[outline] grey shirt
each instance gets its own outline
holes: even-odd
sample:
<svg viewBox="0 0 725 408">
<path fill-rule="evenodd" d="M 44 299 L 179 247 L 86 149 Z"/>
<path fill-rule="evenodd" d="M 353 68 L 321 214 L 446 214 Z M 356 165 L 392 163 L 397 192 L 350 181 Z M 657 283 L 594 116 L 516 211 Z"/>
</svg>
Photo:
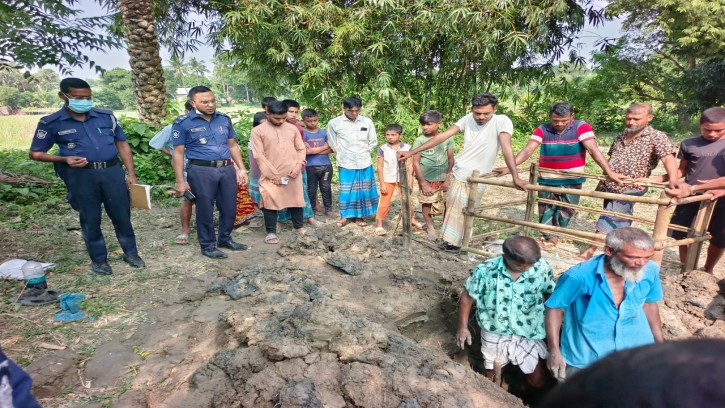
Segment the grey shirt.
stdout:
<svg viewBox="0 0 725 408">
<path fill-rule="evenodd" d="M 697 180 L 708 180 L 725 176 L 725 137 L 716 141 L 709 141 L 702 136 L 698 136 L 687 139 L 682 142 L 678 153 L 678 159 L 684 160 L 688 161 L 685 177 L 685 182 L 691 185 L 702 184 Z"/>
</svg>

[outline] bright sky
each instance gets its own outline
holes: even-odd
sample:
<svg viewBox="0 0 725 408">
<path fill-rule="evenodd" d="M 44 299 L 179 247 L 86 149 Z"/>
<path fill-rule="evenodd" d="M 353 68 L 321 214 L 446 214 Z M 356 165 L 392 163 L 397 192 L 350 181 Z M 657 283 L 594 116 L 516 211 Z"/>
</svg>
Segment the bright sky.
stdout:
<svg viewBox="0 0 725 408">
<path fill-rule="evenodd" d="M 602 26 L 596 28 L 589 27 L 580 33 L 580 40 L 577 46 L 579 52 L 589 58 L 592 52 L 598 49 L 594 44 L 603 38 L 620 37 L 621 22 L 617 20 L 607 22 Z M 118 49 L 105 52 L 88 51 L 87 55 L 105 69 L 120 68 L 130 69 L 128 55 L 125 49 Z M 214 55 L 214 51 L 211 47 L 205 46 L 201 46 L 198 51 L 192 54 L 188 53 L 184 56 L 186 60 L 195 57 L 199 60 L 209 63 Z M 78 3 L 85 11 L 85 16 L 96 16 L 105 14 L 102 8 L 95 1 L 83 0 Z M 73 69 L 73 75 L 82 78 L 96 78 L 99 76 L 93 68 L 84 67 L 83 69 Z M 163 65 L 167 65 L 170 57 L 168 50 L 162 49 L 161 54 Z M 596 3 L 603 3 L 603 1 L 599 1 Z"/>
</svg>

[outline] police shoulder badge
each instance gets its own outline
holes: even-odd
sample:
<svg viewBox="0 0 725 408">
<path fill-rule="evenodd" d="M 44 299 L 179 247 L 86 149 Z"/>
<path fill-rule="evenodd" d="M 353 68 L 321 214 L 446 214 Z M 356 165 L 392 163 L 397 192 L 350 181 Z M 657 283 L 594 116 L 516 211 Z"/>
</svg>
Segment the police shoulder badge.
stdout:
<svg viewBox="0 0 725 408">
<path fill-rule="evenodd" d="M 174 130 L 173 133 L 173 138 L 178 138 L 180 136 L 180 132 L 178 130 Z"/>
<path fill-rule="evenodd" d="M 45 139 L 47 135 L 47 131 L 38 129 L 40 130 L 37 131 L 36 138 L 41 140 Z"/>
</svg>

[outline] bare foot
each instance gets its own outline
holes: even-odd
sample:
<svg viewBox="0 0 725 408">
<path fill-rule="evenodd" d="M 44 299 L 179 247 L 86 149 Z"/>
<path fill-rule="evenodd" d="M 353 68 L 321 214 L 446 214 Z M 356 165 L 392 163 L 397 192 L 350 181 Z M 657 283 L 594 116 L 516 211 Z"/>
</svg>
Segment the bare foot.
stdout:
<svg viewBox="0 0 725 408">
<path fill-rule="evenodd" d="M 552 237 L 546 240 L 546 241 L 551 244 L 555 246 L 556 245 L 559 243 L 559 239 L 556 237 Z"/>
</svg>

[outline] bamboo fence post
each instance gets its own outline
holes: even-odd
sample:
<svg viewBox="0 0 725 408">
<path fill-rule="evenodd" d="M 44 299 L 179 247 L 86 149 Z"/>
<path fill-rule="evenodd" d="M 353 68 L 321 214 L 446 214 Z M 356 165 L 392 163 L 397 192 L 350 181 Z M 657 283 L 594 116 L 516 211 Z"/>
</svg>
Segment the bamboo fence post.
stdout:
<svg viewBox="0 0 725 408">
<path fill-rule="evenodd" d="M 411 216 L 410 197 L 410 187 L 408 181 L 407 165 L 406 161 L 398 161 L 398 169 L 401 197 L 401 207 L 402 215 L 401 217 L 403 225 L 403 249 L 404 249 L 410 252 L 412 249 L 411 243 L 412 235 Z"/>
<path fill-rule="evenodd" d="M 534 191 L 529 189 L 527 193 L 527 201 L 524 220 L 530 222 L 536 202 L 537 196 Z M 538 184 L 539 169 L 537 163 L 531 163 L 529 175 L 529 184 Z M 524 236 L 528 236 L 529 231 L 528 227 L 524 227 L 522 231 Z"/>
<path fill-rule="evenodd" d="M 656 213 L 653 232 L 653 239 L 656 244 L 664 242 L 667 237 L 667 231 L 671 216 L 674 208 L 668 204 L 658 204 L 658 208 Z M 659 265 L 661 265 L 664 251 L 664 247 L 663 248 L 655 249 L 655 253 L 652 260 Z M 663 190 L 660 195 L 660 199 L 670 199 Z"/>
<path fill-rule="evenodd" d="M 474 218 L 473 214 L 475 210 L 476 200 L 476 192 L 479 184 L 475 182 L 468 182 L 470 183 L 467 205 L 464 211 L 464 233 L 461 245 L 463 247 L 468 247 L 473 233 L 473 226 Z M 479 171 L 473 171 L 472 177 L 476 178 L 479 177 Z"/>
<path fill-rule="evenodd" d="M 707 234 L 707 228 L 708 226 L 717 201 L 711 201 L 701 201 L 698 212 L 690 227 L 692 227 L 688 235 L 688 238 L 697 238 Z M 697 268 L 703 241 L 691 243 L 688 247 L 686 258 L 683 267 L 683 272 L 691 271 Z"/>
</svg>

